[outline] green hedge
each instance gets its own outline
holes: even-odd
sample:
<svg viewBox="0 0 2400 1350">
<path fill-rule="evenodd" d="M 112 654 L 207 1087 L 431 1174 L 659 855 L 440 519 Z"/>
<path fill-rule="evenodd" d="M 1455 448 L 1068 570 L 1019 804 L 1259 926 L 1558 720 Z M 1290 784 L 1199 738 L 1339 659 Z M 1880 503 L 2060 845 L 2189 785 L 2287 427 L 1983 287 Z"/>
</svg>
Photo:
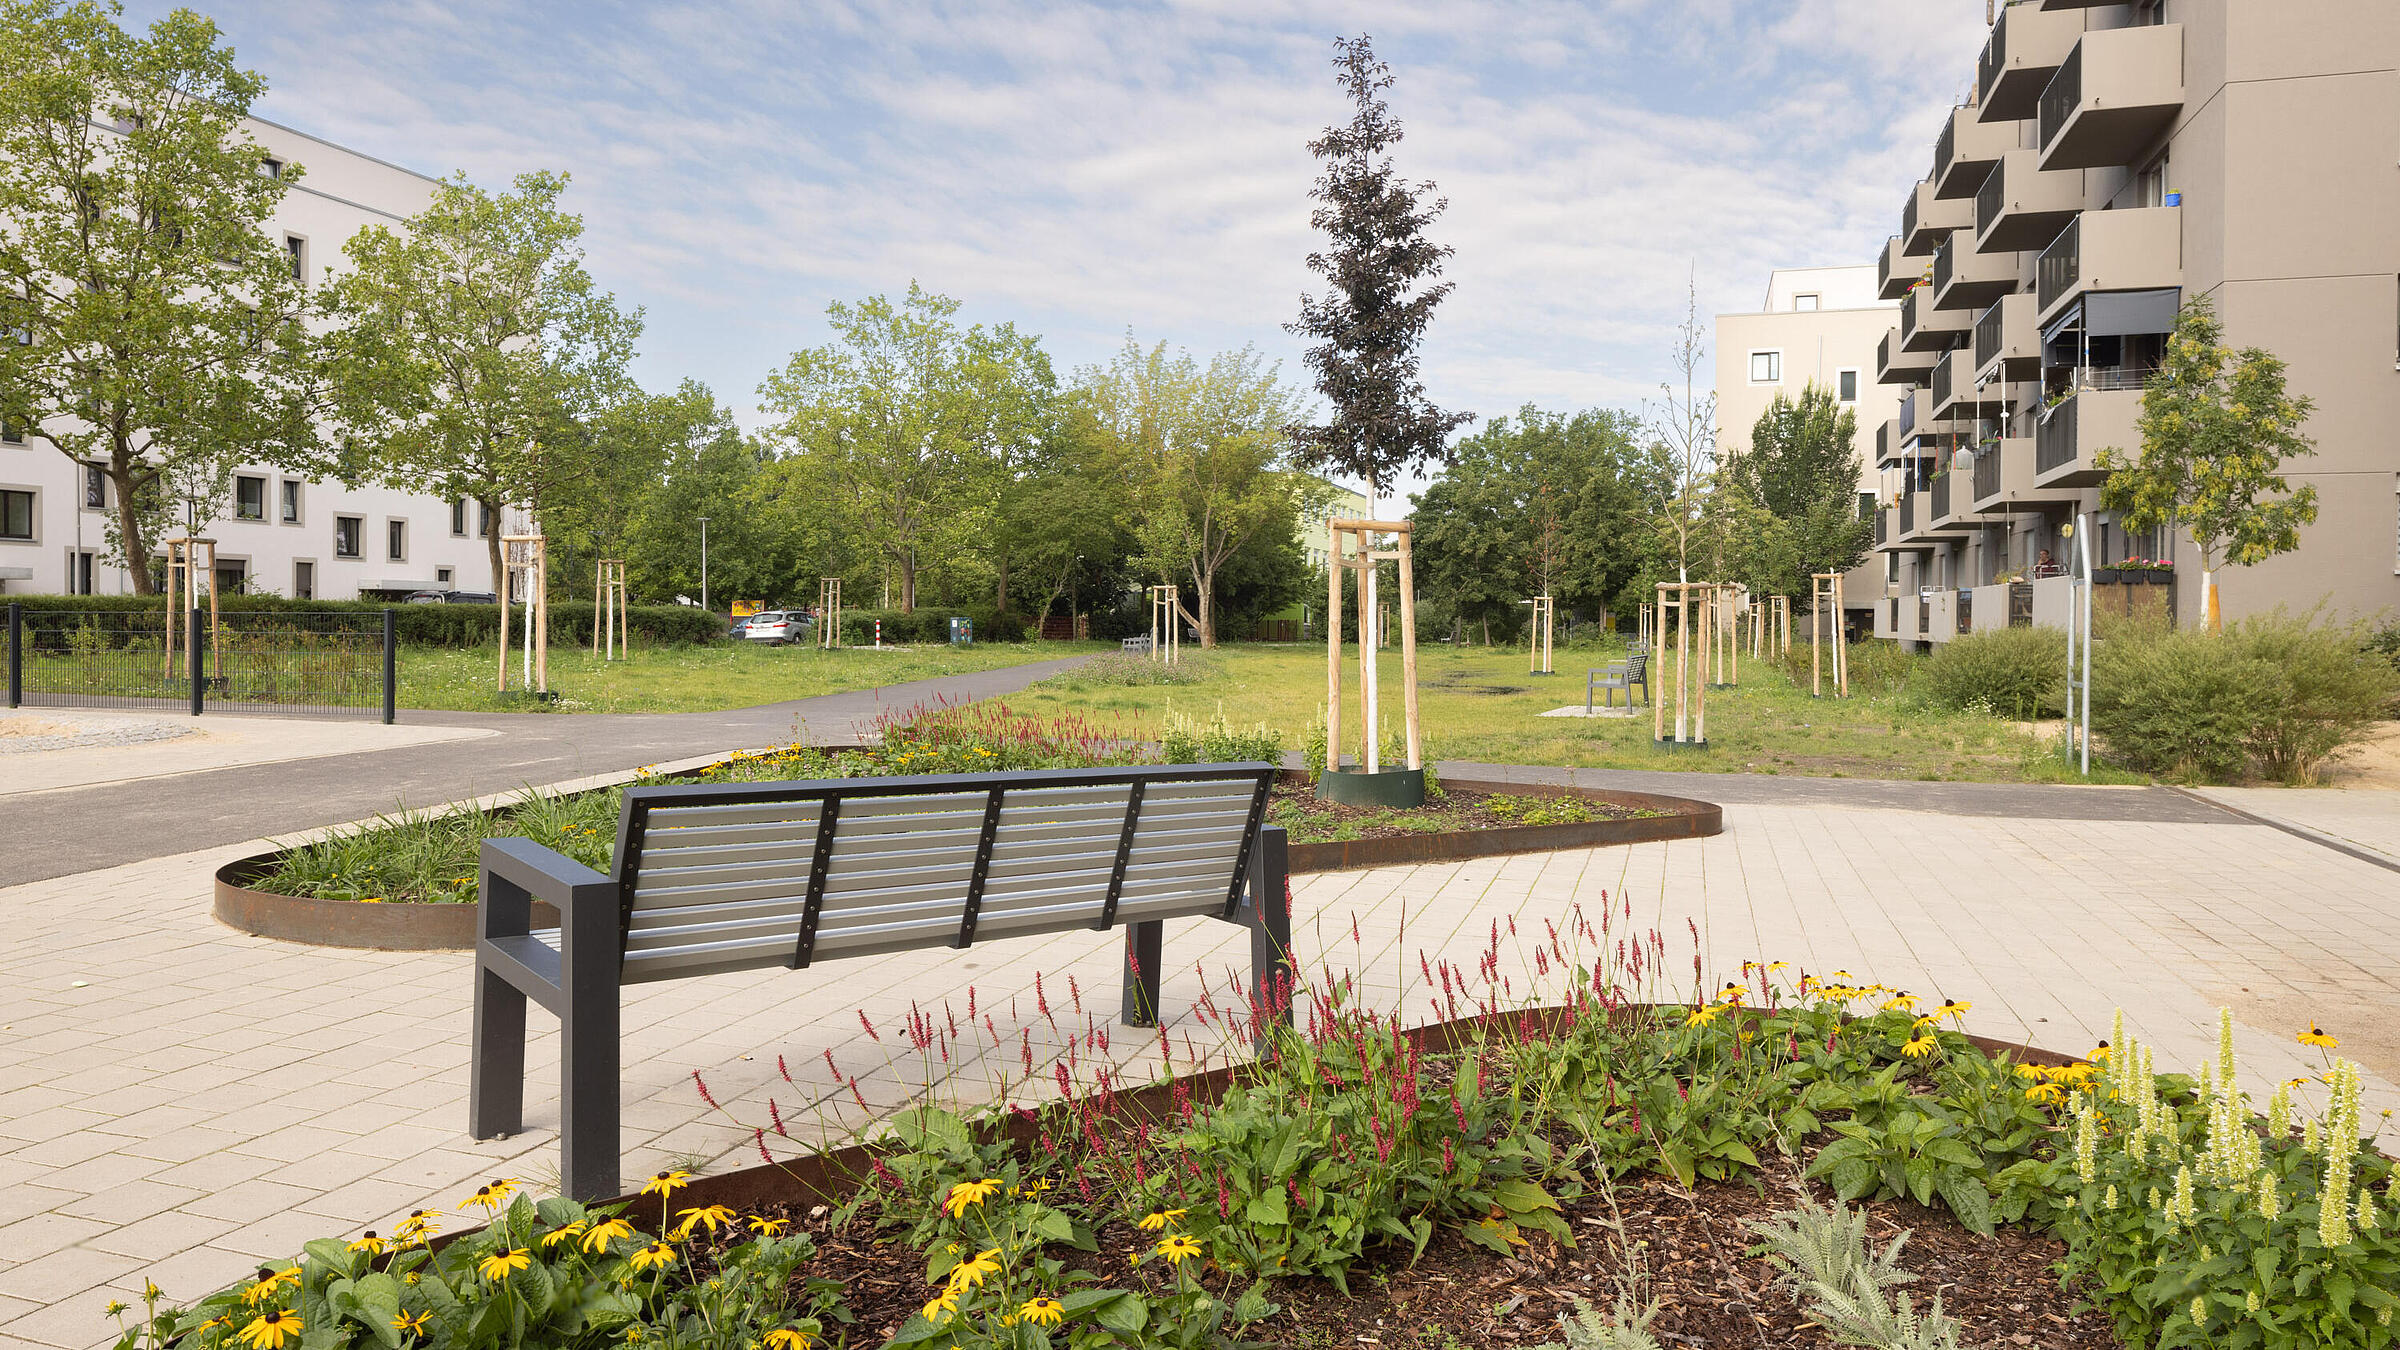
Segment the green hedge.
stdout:
<svg viewBox="0 0 2400 1350">
<path fill-rule="evenodd" d="M 867 645 L 875 640 L 875 624 L 880 619 L 882 640 L 887 643 L 947 643 L 949 639 L 948 621 L 955 616 L 972 620 L 974 641 L 1011 643 L 1025 641 L 1029 628 L 1029 619 L 1018 612 L 1000 613 L 988 608 L 924 606 L 912 613 L 889 610 L 844 609 L 842 617 L 843 639 L 849 645 Z"/>
<path fill-rule="evenodd" d="M 224 614 L 351 615 L 371 618 L 387 608 L 395 611 L 400 641 L 415 645 L 473 647 L 496 641 L 500 608 L 487 604 L 438 605 L 351 601 L 305 601 L 263 596 L 226 596 L 219 604 Z M 31 625 L 46 626 L 39 615 L 62 613 L 98 616 L 102 632 L 154 631 L 164 621 L 162 597 L 33 595 L 0 597 L 0 604 L 21 604 Z M 725 636 L 728 619 L 688 606 L 634 606 L 627 613 L 634 642 L 685 644 L 711 641 Z M 595 610 L 591 601 L 554 601 L 550 606 L 549 637 L 554 646 L 590 642 Z M 512 606 L 511 631 L 518 631 L 524 619 L 524 606 Z"/>
<path fill-rule="evenodd" d="M 2066 675 L 2066 633 L 2061 629 L 2044 626 L 1985 630 L 1939 644 L 1921 669 L 1926 692 L 1932 700 L 1952 709 L 1974 709 L 2025 721 L 2062 707 Z"/>
</svg>

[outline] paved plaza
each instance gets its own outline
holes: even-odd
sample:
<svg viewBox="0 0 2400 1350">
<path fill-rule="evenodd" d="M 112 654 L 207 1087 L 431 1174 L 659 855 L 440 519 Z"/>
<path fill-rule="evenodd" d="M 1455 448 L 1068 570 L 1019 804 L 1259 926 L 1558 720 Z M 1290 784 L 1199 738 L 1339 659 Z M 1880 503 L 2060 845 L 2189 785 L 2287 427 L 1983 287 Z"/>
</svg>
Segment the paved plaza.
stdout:
<svg viewBox="0 0 2400 1350">
<path fill-rule="evenodd" d="M 2315 1068 L 2290 1037 L 2315 1017 L 2368 1067 L 2371 1106 L 2400 1108 L 2399 872 L 2179 793 L 2073 788 L 1923 791 L 1974 785 L 1823 783 L 1579 772 L 1576 778 L 1724 798 L 1726 832 L 1711 839 L 1299 877 L 1295 943 L 1310 965 L 1363 971 L 1371 997 L 1430 1019 L 1416 953 L 1471 964 L 1496 921 L 1528 927 L 1612 895 L 1684 952 L 1692 923 L 1714 971 L 1768 958 L 1973 1002 L 1968 1030 L 2078 1053 L 2102 1036 L 2118 1006 L 2168 1065 L 2194 1064 L 2213 1043 L 2213 1009 L 2233 1007 L 2255 1086 Z M 197 1297 L 318 1236 L 380 1228 L 421 1203 L 443 1208 L 496 1174 L 539 1180 L 555 1169 L 555 1028 L 536 1012 L 526 1135 L 482 1144 L 465 1138 L 470 956 L 315 949 L 248 937 L 210 919 L 208 878 L 215 865 L 258 847 L 244 842 L 0 888 L 0 962 L 13 986 L 0 1035 L 0 1345 L 82 1347 L 106 1339 L 101 1304 L 151 1277 L 176 1299 Z M 1039 970 L 1052 1003 L 1115 1007 L 1114 939 L 1077 934 L 829 967 L 641 987 L 626 994 L 626 1175 L 690 1157 L 744 1166 L 772 1094 L 789 1121 L 831 1120 L 823 1052 L 854 1074 L 877 1111 L 910 1099 L 925 1075 L 890 1034 L 915 1000 L 961 1008 L 969 985 L 1013 1051 L 1020 1026 L 1050 1040 L 1032 991 Z M 1212 1039 L 1189 1018 L 1197 962 L 1219 971 L 1247 957 L 1240 930 L 1202 920 L 1169 925 L 1166 1009 L 1180 1038 Z M 2400 794 L 2354 794 L 2322 810 L 2400 810 Z M 983 1096 L 989 1067 L 975 1064 L 953 1090 Z M 1151 1039 L 1117 1036 L 1119 1058 L 1145 1059 Z M 698 1069 L 727 1112 L 703 1105 L 691 1081 Z M 2296 792 L 2276 802 L 2289 815 L 2321 810 Z M 861 1009 L 886 1030 L 880 1046 L 861 1029 Z"/>
</svg>

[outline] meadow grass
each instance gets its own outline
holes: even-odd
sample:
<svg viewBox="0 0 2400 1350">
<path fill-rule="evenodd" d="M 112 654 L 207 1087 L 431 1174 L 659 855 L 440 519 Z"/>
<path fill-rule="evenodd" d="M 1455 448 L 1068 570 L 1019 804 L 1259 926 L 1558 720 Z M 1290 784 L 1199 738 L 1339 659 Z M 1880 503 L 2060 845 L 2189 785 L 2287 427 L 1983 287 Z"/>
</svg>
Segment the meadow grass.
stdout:
<svg viewBox="0 0 2400 1350">
<path fill-rule="evenodd" d="M 1531 765 L 1994 782 L 2085 782 L 2042 744 L 2003 719 L 1937 708 L 1907 689 L 1905 675 L 1847 699 L 1818 698 L 1770 662 L 1743 660 L 1737 688 L 1708 691 L 1706 750 L 1668 752 L 1653 745 L 1650 710 L 1642 706 L 1632 719 L 1544 719 L 1537 714 L 1584 703 L 1584 670 L 1624 656 L 1622 647 L 1561 649 L 1553 675 L 1529 675 L 1523 650 L 1435 646 L 1420 649 L 1420 705 L 1431 754 L 1439 759 Z M 1284 732 L 1289 748 L 1303 747 L 1326 702 L 1326 653 L 1315 645 L 1226 646 L 1209 653 L 1214 673 L 1188 684 L 1103 684 L 1073 676 L 1053 678 L 1004 699 L 1014 710 L 1041 715 L 1078 713 L 1133 735 L 1156 738 L 1174 714 L 1205 718 L 1221 714 L 1237 726 L 1263 722 Z M 1400 660 L 1397 651 L 1381 654 L 1379 668 L 1387 736 L 1400 727 Z M 1353 646 L 1343 672 L 1344 740 L 1349 755 L 1358 754 L 1358 667 Z M 2091 782 L 2136 783 L 2148 780 L 2095 765 Z"/>
<path fill-rule="evenodd" d="M 637 646 L 630 656 L 606 662 L 580 647 L 553 647 L 548 655 L 549 686 L 560 698 L 548 704 L 496 694 L 494 687 L 498 661 L 496 645 L 470 649 L 411 647 L 401 653 L 400 707 L 425 710 L 595 712 L 616 713 L 721 711 L 1115 649 L 1107 644 L 1056 642 L 836 650 L 725 642 L 700 645 Z M 510 682 L 515 687 L 521 667 L 512 651 Z"/>
</svg>

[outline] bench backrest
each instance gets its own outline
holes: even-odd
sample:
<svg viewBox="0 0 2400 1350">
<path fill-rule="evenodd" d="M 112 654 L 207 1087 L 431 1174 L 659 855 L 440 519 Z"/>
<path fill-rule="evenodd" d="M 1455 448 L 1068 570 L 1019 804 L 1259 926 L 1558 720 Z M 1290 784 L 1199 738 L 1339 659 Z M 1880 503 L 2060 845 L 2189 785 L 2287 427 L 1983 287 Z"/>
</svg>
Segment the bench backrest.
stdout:
<svg viewBox="0 0 2400 1350">
<path fill-rule="evenodd" d="M 1625 676 L 1626 683 L 1644 682 L 1648 657 L 1647 650 L 1636 650 L 1629 653 Z"/>
<path fill-rule="evenodd" d="M 1186 915 L 1233 915 L 1276 767 L 1253 763 L 740 784 L 632 787 L 625 792 L 615 867 L 625 941 L 619 981 L 630 984 L 731 970 L 808 966 L 812 961 L 967 944 L 979 936 L 1016 936 Z"/>
</svg>

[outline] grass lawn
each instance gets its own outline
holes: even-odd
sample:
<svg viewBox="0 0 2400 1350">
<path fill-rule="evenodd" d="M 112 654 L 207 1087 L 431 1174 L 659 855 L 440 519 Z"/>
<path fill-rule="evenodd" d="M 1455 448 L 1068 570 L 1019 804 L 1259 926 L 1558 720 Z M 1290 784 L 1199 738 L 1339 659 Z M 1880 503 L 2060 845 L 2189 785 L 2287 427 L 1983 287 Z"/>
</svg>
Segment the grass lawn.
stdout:
<svg viewBox="0 0 2400 1350">
<path fill-rule="evenodd" d="M 636 647 L 631 657 L 609 662 L 593 657 L 585 648 L 551 648 L 548 664 L 550 688 L 561 696 L 556 703 L 537 703 L 495 695 L 498 649 L 406 648 L 401 654 L 399 703 L 403 708 L 475 711 L 640 712 L 699 712 L 724 710 L 1096 652 L 1111 644 L 1045 642 L 823 651 L 811 647 L 724 643 L 695 646 Z M 511 685 L 521 668 L 512 651 Z"/>
<path fill-rule="evenodd" d="M 1441 759 L 1539 765 L 1996 782 L 2083 781 L 2059 759 L 2005 721 L 1933 708 L 1903 692 L 1854 695 L 1850 700 L 1816 699 L 1769 663 L 1744 661 L 1738 689 L 1709 691 L 1707 750 L 1670 752 L 1654 747 L 1648 708 L 1629 720 L 1542 719 L 1536 714 L 1584 702 L 1584 670 L 1623 656 L 1622 650 L 1560 650 L 1554 676 L 1529 675 L 1524 652 L 1438 646 L 1420 649 L 1421 709 L 1431 755 Z M 1285 733 L 1287 748 L 1301 748 L 1325 701 L 1325 654 L 1313 646 L 1232 646 L 1207 655 L 1209 677 L 1183 685 L 1107 685 L 1070 672 L 1005 699 L 1010 707 L 1039 715 L 1081 713 L 1122 734 L 1155 737 L 1173 712 L 1204 719 L 1221 713 L 1237 726 L 1263 722 Z M 1385 722 L 1395 735 L 1401 723 L 1400 660 L 1395 651 L 1380 659 Z M 1355 648 L 1343 671 L 1345 743 L 1355 756 L 1358 715 Z M 2090 782 L 2145 782 L 2143 778 L 2095 766 Z"/>
</svg>

